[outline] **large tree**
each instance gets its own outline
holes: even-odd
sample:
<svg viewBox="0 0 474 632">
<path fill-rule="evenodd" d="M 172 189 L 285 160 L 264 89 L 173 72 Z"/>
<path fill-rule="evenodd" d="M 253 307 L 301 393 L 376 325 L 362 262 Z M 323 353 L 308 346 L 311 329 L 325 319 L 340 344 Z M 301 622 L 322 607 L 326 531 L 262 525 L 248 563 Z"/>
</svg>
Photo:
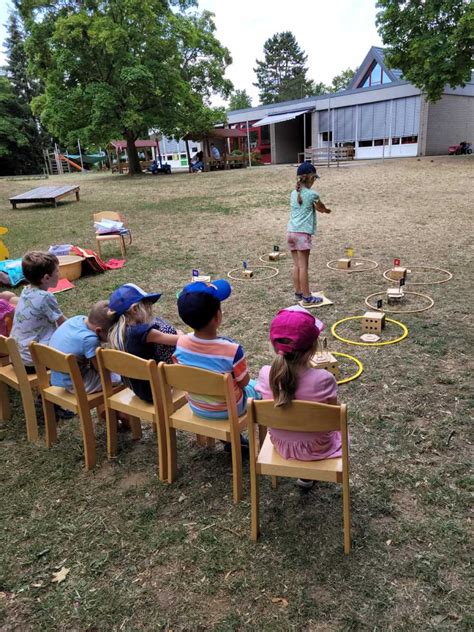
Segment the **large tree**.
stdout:
<svg viewBox="0 0 474 632">
<path fill-rule="evenodd" d="M 338 92 L 346 89 L 353 77 L 357 71 L 357 69 L 353 70 L 351 68 L 347 68 L 333 78 L 332 83 L 330 90 L 332 92 Z"/>
<path fill-rule="evenodd" d="M 231 61 L 229 51 L 220 45 L 214 34 L 215 28 L 210 12 L 195 13 L 196 0 L 56 0 L 17 0 L 28 27 L 27 53 L 34 70 L 44 83 L 45 92 L 34 100 L 34 107 L 49 130 L 66 144 L 74 144 L 79 137 L 84 144 L 104 144 L 113 137 L 122 136 L 126 139 L 130 173 L 140 173 L 140 167 L 134 141 L 153 127 L 170 136 L 193 125 L 193 116 L 201 117 L 206 110 L 209 97 L 214 91 L 228 96 L 232 86 L 224 77 L 225 68 Z"/>
<path fill-rule="evenodd" d="M 307 77 L 307 56 L 299 46 L 293 34 L 289 31 L 275 34 L 264 43 L 264 61 L 255 60 L 257 65 L 254 71 L 257 76 L 257 81 L 254 85 L 259 88 L 259 96 L 262 104 L 274 103 L 304 97 L 312 93 L 312 83 Z"/>
<path fill-rule="evenodd" d="M 390 67 L 401 69 L 405 78 L 423 91 L 429 101 L 435 101 L 441 98 L 444 87 L 448 84 L 452 87 L 463 86 L 470 79 L 472 67 L 472 55 L 474 40 L 474 4 L 469 0 L 378 0 L 377 5 L 380 10 L 377 15 L 378 30 L 387 48 L 385 58 Z"/>
<path fill-rule="evenodd" d="M 251 98 L 245 90 L 240 90 L 236 89 L 232 94 L 229 101 L 229 109 L 230 111 L 248 108 L 252 108 L 252 103 Z"/>
</svg>

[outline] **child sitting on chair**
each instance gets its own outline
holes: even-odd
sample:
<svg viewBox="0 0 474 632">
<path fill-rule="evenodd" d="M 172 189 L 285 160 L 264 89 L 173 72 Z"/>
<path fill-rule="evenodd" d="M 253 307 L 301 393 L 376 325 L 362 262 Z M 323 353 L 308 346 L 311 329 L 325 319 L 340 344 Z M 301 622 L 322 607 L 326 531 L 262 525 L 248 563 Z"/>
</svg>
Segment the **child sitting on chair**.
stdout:
<svg viewBox="0 0 474 632">
<path fill-rule="evenodd" d="M 264 399 L 273 399 L 276 407 L 285 406 L 295 399 L 330 404 L 337 404 L 337 388 L 335 376 L 324 369 L 312 368 L 309 363 L 317 348 L 319 335 L 324 327 L 323 323 L 314 317 L 306 310 L 298 305 L 280 311 L 270 325 L 270 339 L 277 355 L 271 366 L 264 366 L 260 371 L 256 387 Z M 269 434 L 275 449 L 283 458 L 309 461 L 340 457 L 342 453 L 340 431 L 316 432 L 290 431 L 269 428 Z M 314 482 L 298 478 L 298 483 L 301 487 L 310 488 Z"/>
<path fill-rule="evenodd" d="M 261 398 L 254 388 L 255 380 L 250 380 L 243 348 L 236 342 L 227 337 L 218 336 L 218 330 L 222 322 L 221 301 L 225 300 L 231 295 L 231 285 L 225 280 L 218 280 L 208 284 L 201 282 L 194 282 L 185 286 L 178 298 L 178 310 L 180 318 L 195 331 L 179 337 L 173 358 L 176 363 L 222 373 L 232 373 L 238 415 L 242 415 L 246 409 L 247 397 Z M 214 396 L 205 396 L 188 393 L 188 404 L 196 415 L 210 419 L 228 419 L 228 414 L 225 401 Z"/>
<path fill-rule="evenodd" d="M 11 335 L 17 342 L 21 358 L 25 366 L 27 373 L 35 373 L 35 370 L 29 348 L 29 344 L 33 341 L 48 345 L 51 337 L 56 330 L 66 319 L 59 307 L 56 297 L 47 290 L 57 286 L 59 278 L 59 261 L 56 256 L 46 252 L 32 251 L 25 254 L 22 260 L 22 269 L 25 277 L 30 284 L 23 289 L 14 313 Z"/>
<path fill-rule="evenodd" d="M 63 353 L 76 355 L 86 391 L 92 393 L 102 390 L 96 358 L 96 351 L 102 342 L 106 342 L 108 332 L 112 322 L 108 312 L 108 301 L 99 301 L 91 309 L 88 316 L 79 315 L 66 320 L 54 333 L 48 343 L 51 347 Z M 73 392 L 73 386 L 70 376 L 63 372 L 51 371 L 51 385 L 61 387 Z M 113 376 L 112 382 L 118 384 L 121 380 L 119 376 Z"/>
<path fill-rule="evenodd" d="M 112 348 L 123 351 L 147 360 L 152 359 L 159 362 L 171 363 L 173 354 L 178 337 L 178 332 L 172 325 L 162 318 L 153 316 L 153 305 L 160 297 L 161 293 L 154 293 L 148 294 L 134 284 L 125 284 L 116 289 L 109 298 L 109 313 L 114 323 L 108 334 L 109 343 Z M 135 379 L 126 379 L 127 384 L 138 397 L 148 402 L 153 402 L 149 382 Z"/>
</svg>

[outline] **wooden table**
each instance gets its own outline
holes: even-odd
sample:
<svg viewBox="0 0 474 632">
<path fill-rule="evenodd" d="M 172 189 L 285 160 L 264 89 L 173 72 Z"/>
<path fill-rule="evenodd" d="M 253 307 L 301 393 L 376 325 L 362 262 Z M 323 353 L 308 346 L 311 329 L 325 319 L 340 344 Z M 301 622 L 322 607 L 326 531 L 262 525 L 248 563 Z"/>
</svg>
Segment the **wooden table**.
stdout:
<svg viewBox="0 0 474 632">
<path fill-rule="evenodd" d="M 45 186 L 36 188 L 19 195 L 9 198 L 13 209 L 16 209 L 17 204 L 22 203 L 49 203 L 57 207 L 57 201 L 62 198 L 70 194 L 75 193 L 77 202 L 80 200 L 80 188 L 79 184 L 74 186 Z"/>
</svg>

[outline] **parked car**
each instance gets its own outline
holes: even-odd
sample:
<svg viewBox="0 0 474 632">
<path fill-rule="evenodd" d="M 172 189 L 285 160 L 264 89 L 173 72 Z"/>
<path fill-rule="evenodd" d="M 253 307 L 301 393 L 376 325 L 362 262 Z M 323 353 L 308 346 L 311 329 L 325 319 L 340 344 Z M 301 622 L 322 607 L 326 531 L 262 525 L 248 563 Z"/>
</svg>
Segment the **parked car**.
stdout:
<svg viewBox="0 0 474 632">
<path fill-rule="evenodd" d="M 472 144 L 464 141 L 456 145 L 450 146 L 448 149 L 448 153 L 449 155 L 453 155 L 472 154 L 472 150 L 471 146 Z"/>
</svg>

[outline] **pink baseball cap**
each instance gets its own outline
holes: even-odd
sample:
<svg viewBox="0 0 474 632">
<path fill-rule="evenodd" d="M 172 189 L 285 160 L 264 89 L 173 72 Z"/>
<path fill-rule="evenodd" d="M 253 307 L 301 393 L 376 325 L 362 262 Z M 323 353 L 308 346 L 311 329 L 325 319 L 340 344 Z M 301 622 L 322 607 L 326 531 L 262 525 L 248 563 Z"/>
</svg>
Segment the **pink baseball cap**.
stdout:
<svg viewBox="0 0 474 632">
<path fill-rule="evenodd" d="M 302 351 L 310 349 L 321 333 L 325 326 L 322 322 L 298 304 L 279 311 L 277 315 L 273 320 L 270 327 L 270 340 L 273 346 L 278 353 L 290 353 L 294 351 Z"/>
</svg>

